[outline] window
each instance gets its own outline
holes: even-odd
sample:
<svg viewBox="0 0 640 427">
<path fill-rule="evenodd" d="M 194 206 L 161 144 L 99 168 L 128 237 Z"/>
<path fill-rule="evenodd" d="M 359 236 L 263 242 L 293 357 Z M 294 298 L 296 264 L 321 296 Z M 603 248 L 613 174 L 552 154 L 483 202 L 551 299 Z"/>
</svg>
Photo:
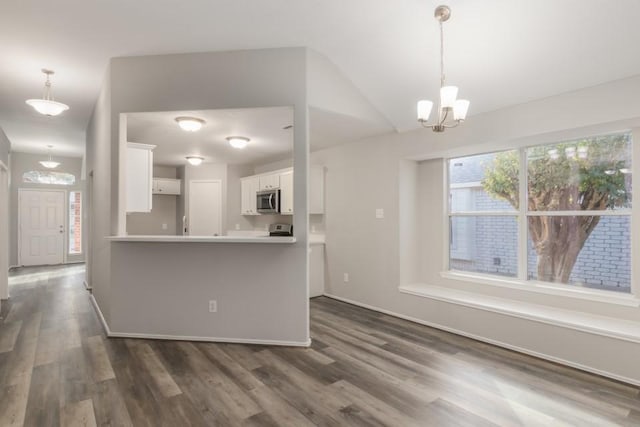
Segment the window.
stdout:
<svg viewBox="0 0 640 427">
<path fill-rule="evenodd" d="M 75 185 L 75 176 L 71 174 L 63 172 L 49 171 L 28 171 L 23 174 L 23 182 L 26 183 L 40 184 L 55 185 Z"/>
<path fill-rule="evenodd" d="M 82 253 L 82 211 L 81 192 L 73 191 L 69 191 L 69 247 L 69 255 L 76 255 Z"/>
<path fill-rule="evenodd" d="M 449 159 L 449 269 L 513 277 L 521 279 L 624 292 L 630 292 L 631 274 L 631 206 L 632 202 L 631 133 L 619 133 L 516 150 L 453 159 Z"/>
</svg>

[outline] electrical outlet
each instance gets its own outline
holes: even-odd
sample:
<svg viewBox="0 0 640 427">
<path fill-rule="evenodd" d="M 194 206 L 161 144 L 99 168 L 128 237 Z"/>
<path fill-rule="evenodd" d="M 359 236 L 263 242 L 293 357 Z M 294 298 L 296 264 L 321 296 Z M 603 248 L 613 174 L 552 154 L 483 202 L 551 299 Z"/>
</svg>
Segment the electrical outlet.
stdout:
<svg viewBox="0 0 640 427">
<path fill-rule="evenodd" d="M 343 277 L 343 281 L 346 283 L 349 282 L 349 275 L 348 273 L 344 273 Z"/>
<path fill-rule="evenodd" d="M 235 224 L 235 228 L 236 230 L 240 230 L 240 224 Z"/>
<path fill-rule="evenodd" d="M 162 230 L 167 230 L 168 228 L 168 224 L 164 223 L 162 225 Z"/>
<path fill-rule="evenodd" d="M 215 300 L 210 300 L 209 303 L 209 311 L 210 313 L 214 313 L 217 312 L 217 301 Z"/>
<path fill-rule="evenodd" d="M 376 219 L 383 219 L 384 217 L 384 209 L 380 208 L 377 208 L 375 211 Z"/>
</svg>

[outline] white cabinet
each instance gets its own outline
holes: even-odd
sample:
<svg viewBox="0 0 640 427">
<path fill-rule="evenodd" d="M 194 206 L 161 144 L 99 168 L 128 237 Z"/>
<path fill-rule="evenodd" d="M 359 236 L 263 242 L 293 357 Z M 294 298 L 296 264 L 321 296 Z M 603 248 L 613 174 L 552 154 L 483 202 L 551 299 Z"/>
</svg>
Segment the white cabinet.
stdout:
<svg viewBox="0 0 640 427">
<path fill-rule="evenodd" d="M 286 215 L 292 215 L 294 206 L 293 205 L 293 171 L 291 170 L 280 174 L 279 178 L 280 184 L 280 210 L 281 214 Z"/>
<path fill-rule="evenodd" d="M 241 215 L 258 215 L 257 209 L 256 194 L 259 189 L 260 181 L 259 176 L 249 176 L 251 177 L 241 178 Z"/>
<path fill-rule="evenodd" d="M 153 194 L 166 195 L 181 195 L 181 180 L 177 179 L 163 178 L 153 178 Z"/>
<path fill-rule="evenodd" d="M 241 215 L 256 215 L 256 192 L 262 190 L 267 190 L 276 188 L 280 188 L 280 211 L 282 215 L 292 215 L 294 212 L 294 201 L 293 168 L 289 168 L 270 173 L 242 178 L 241 182 L 242 200 Z M 324 214 L 324 167 L 320 166 L 311 166 L 309 170 L 309 214 Z"/>
<path fill-rule="evenodd" d="M 320 166 L 311 166 L 309 173 L 309 214 L 324 214 L 324 167 Z"/>
<path fill-rule="evenodd" d="M 127 143 L 126 162 L 126 212 L 150 212 L 152 208 L 153 162 L 153 150 L 156 146 L 152 145 L 133 143 Z"/>
<path fill-rule="evenodd" d="M 280 187 L 280 173 L 271 173 L 273 174 L 259 175 L 259 190 L 275 189 Z"/>
<path fill-rule="evenodd" d="M 313 244 L 309 246 L 309 297 L 315 297 L 323 295 L 325 291 L 325 263 L 324 244 Z"/>
</svg>

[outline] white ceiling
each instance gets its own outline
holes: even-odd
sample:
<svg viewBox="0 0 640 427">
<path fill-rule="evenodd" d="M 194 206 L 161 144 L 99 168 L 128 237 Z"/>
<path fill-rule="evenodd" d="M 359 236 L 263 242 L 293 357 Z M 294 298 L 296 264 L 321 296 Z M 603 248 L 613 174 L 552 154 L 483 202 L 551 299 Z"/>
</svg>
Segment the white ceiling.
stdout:
<svg viewBox="0 0 640 427">
<path fill-rule="evenodd" d="M 308 46 L 329 57 L 399 131 L 415 128 L 415 102 L 421 98 L 436 98 L 438 82 L 438 27 L 431 14 L 440 0 L 346 0 L 274 0 L 266 1 L 244 0 L 120 0 L 98 1 L 74 0 L 7 0 L 0 3 L 0 124 L 17 150 L 44 152 L 46 144 L 54 144 L 58 154 L 82 154 L 85 131 L 109 57 L 119 56 L 293 46 Z M 471 100 L 470 116 L 483 112 L 617 79 L 640 74 L 640 56 L 635 45 L 640 38 L 640 0 L 450 0 L 454 16 L 445 25 L 448 82 L 460 86 L 460 96 Z M 45 66 L 57 70 L 52 82 L 57 99 L 70 105 L 71 110 L 53 119 L 40 116 L 23 103 L 25 99 L 40 96 L 43 80 L 39 70 Z"/>
<path fill-rule="evenodd" d="M 293 141 L 293 129 L 282 129 L 293 124 L 293 109 L 289 107 L 213 110 L 200 110 L 173 112 L 127 113 L 127 141 L 156 145 L 154 152 L 154 164 L 176 166 L 186 164 L 186 156 L 192 155 L 204 157 L 204 163 L 250 164 L 255 165 L 283 159 L 292 155 Z M 185 132 L 178 125 L 174 119 L 180 116 L 196 117 L 205 120 L 205 125 L 198 132 Z M 243 136 L 251 140 L 245 149 L 234 149 L 225 138 L 229 136 Z"/>
</svg>

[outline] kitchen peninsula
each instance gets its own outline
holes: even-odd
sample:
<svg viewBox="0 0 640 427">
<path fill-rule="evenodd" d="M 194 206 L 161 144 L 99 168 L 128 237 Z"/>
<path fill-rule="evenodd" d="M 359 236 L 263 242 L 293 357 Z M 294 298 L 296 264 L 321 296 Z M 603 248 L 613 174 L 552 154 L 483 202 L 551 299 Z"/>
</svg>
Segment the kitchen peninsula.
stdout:
<svg viewBox="0 0 640 427">
<path fill-rule="evenodd" d="M 92 199 L 90 229 L 92 245 L 89 249 L 87 282 L 92 289 L 92 301 L 109 336 L 306 346 L 310 345 L 309 324 L 308 234 L 309 224 L 308 194 L 309 164 L 307 73 L 308 51 L 303 48 L 275 49 L 119 58 L 112 59 L 87 132 L 87 171 Z M 183 188 L 170 192 L 177 195 L 153 195 L 159 197 L 187 198 L 175 204 L 187 211 L 177 210 L 174 235 L 140 235 L 134 231 L 127 235 L 127 217 L 152 209 L 152 195 L 147 191 L 153 176 L 148 172 L 139 184 L 147 190 L 139 197 L 128 198 L 128 174 L 136 173 L 136 168 L 127 168 L 128 148 L 155 150 L 159 158 L 163 154 L 162 135 L 127 134 L 127 115 L 137 114 L 142 125 L 147 113 L 160 114 L 178 132 L 184 132 L 184 140 L 168 139 L 165 145 L 180 153 L 175 159 L 167 150 L 167 163 L 178 159 L 186 164 L 188 175 L 175 177 Z M 289 167 L 293 167 L 293 215 L 274 217 L 266 215 L 247 218 L 240 213 L 240 178 L 260 172 L 250 169 L 241 171 L 243 160 L 257 153 L 274 158 L 279 140 L 288 144 Z M 274 138 L 257 135 L 246 135 L 235 120 L 239 111 L 263 109 L 289 112 L 286 121 L 261 120 L 265 127 L 272 126 Z M 223 208 L 215 219 L 216 229 L 211 232 L 194 232 L 194 221 L 210 218 L 210 205 L 198 203 L 207 213 L 195 218 L 188 216 L 194 201 L 213 193 L 239 208 Z M 296 233 L 289 237 L 278 237 L 233 235 L 228 231 L 263 230 L 273 222 L 291 224 Z M 207 111 L 219 111 L 223 120 L 191 121 L 188 126 L 203 125 L 201 132 L 185 132 L 179 119 Z M 251 140 L 241 151 L 232 145 L 238 135 Z M 215 170 L 219 177 L 203 177 L 201 172 Z M 204 160 L 200 170 L 192 164 L 192 160 Z M 131 199 L 142 208 L 128 209 Z M 144 162 L 144 152 L 138 151 L 138 158 Z M 153 165 L 148 155 L 147 170 Z M 191 192 L 187 185 L 198 184 Z M 222 165 L 219 156 L 227 156 Z"/>
</svg>

